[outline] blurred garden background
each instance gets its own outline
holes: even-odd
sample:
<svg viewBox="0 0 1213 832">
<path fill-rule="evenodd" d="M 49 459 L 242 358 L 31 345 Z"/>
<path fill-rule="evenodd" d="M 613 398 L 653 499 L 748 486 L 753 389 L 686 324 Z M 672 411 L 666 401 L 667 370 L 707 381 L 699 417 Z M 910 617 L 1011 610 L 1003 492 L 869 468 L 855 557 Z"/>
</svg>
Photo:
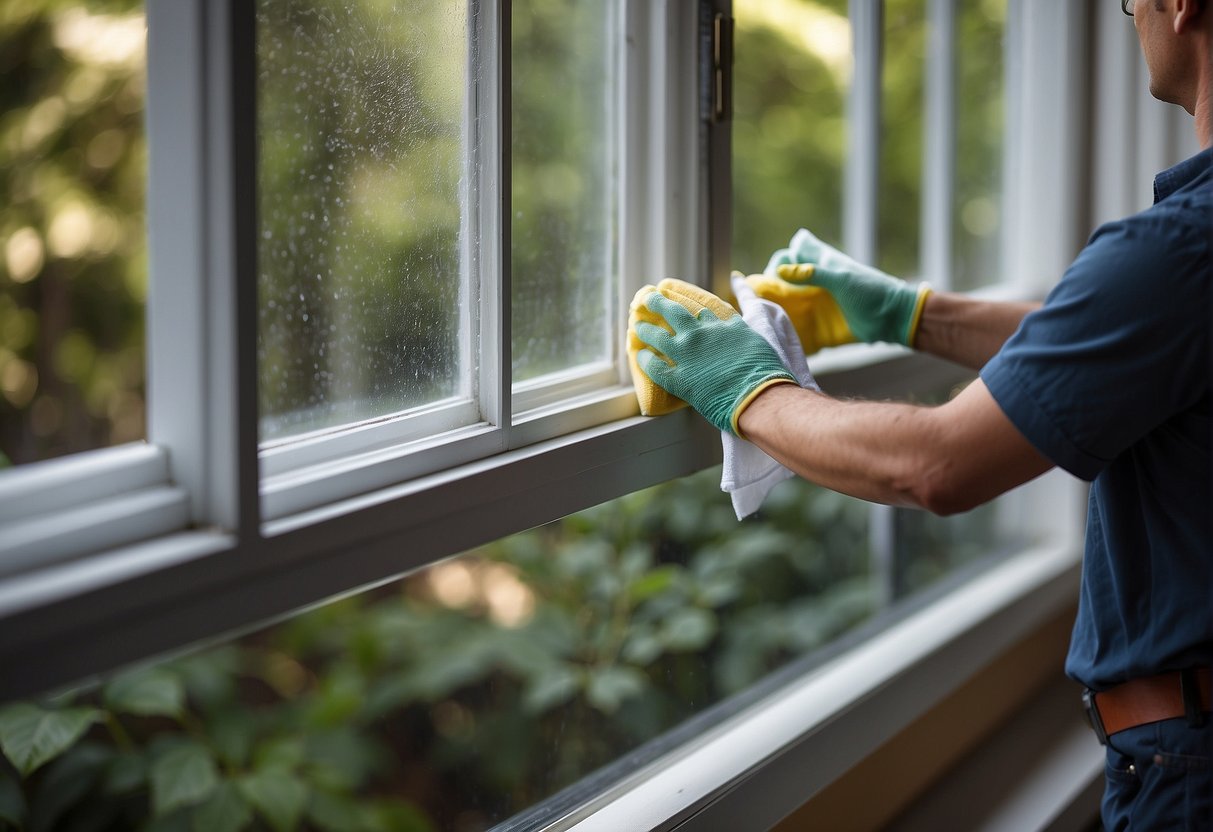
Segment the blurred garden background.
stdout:
<svg viewBox="0 0 1213 832">
<path fill-rule="evenodd" d="M 528 810 L 631 754 L 630 767 L 658 752 L 667 732 L 737 707 L 735 697 L 781 668 L 809 665 L 843 634 L 868 626 L 996 547 L 995 506 L 947 521 L 910 514 L 901 520 L 895 597 L 872 560 L 868 505 L 794 480 L 779 487 L 757 517 L 737 523 L 714 468 L 502 540 L 266 629 L 36 701 L 0 704 L 0 830 L 93 830 L 482 830 Z M 258 0 L 261 167 L 260 352 L 263 438 L 271 439 L 450 395 L 461 378 L 465 240 L 458 207 L 471 188 L 464 143 L 465 5 L 451 0 Z M 144 223 L 144 22 L 137 2 L 7 0 L 0 10 L 3 113 L 0 117 L 0 451 L 16 465 L 143 437 L 143 307 L 148 285 Z M 598 0 L 535 0 L 514 5 L 514 192 L 515 372 L 520 379 L 607 355 L 616 336 L 592 325 L 615 280 L 610 101 L 609 4 Z M 753 272 L 802 225 L 839 244 L 850 60 L 845 0 L 738 0 L 733 252 L 737 268 Z M 1003 1 L 962 0 L 961 118 L 957 160 L 957 263 L 996 263 Z M 922 145 L 920 107 L 925 38 L 922 2 L 888 0 L 885 85 L 904 105 L 887 110 L 887 128 L 897 141 L 882 160 L 882 265 L 911 275 L 916 267 Z"/>
</svg>

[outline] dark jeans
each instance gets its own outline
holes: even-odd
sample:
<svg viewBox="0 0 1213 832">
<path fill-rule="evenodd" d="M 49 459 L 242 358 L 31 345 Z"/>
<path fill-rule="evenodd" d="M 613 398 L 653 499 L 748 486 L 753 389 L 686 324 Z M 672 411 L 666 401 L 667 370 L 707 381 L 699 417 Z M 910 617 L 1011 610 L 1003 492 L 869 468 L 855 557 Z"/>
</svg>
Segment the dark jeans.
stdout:
<svg viewBox="0 0 1213 832">
<path fill-rule="evenodd" d="M 1112 735 L 1106 752 L 1105 791 L 1101 811 L 1105 832 L 1144 832 L 1156 830 L 1171 832 L 1211 832 L 1213 824 L 1213 724 L 1196 729 L 1180 718 L 1140 726 Z"/>
</svg>

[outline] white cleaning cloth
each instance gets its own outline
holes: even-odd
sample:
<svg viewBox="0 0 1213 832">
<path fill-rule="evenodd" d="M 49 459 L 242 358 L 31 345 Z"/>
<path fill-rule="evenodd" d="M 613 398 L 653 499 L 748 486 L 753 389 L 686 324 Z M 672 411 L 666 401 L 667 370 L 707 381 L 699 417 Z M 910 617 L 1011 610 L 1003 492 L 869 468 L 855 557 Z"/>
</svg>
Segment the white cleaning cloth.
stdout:
<svg viewBox="0 0 1213 832">
<path fill-rule="evenodd" d="M 754 444 L 726 432 L 722 432 L 723 462 L 721 490 L 730 493 L 734 509 L 739 520 L 756 512 L 771 490 L 779 483 L 794 476 L 793 472 L 772 458 Z M 815 390 L 820 389 L 812 377 L 800 342 L 791 321 L 784 310 L 774 303 L 757 297 L 740 273 L 733 273 L 731 284 L 744 320 L 770 344 L 801 386 Z"/>
</svg>

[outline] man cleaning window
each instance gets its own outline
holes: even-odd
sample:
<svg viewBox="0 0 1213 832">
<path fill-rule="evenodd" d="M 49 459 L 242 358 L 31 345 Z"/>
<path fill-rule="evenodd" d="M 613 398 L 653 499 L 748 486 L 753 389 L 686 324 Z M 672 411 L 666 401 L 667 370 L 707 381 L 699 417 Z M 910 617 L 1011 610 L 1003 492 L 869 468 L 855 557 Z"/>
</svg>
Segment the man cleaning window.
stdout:
<svg viewBox="0 0 1213 832">
<path fill-rule="evenodd" d="M 644 412 L 662 412 L 675 397 L 688 403 L 728 435 L 742 437 L 808 480 L 860 498 L 947 514 L 971 509 L 1057 466 L 1092 483 L 1080 601 L 1065 670 L 1087 688 L 1088 713 L 1108 756 L 1102 817 L 1107 829 L 1213 829 L 1213 722 L 1210 717 L 1213 653 L 1213 524 L 1210 287 L 1213 277 L 1213 17 L 1209 0 L 1121 0 L 1135 25 L 1150 74 L 1150 93 L 1193 114 L 1202 152 L 1155 177 L 1155 205 L 1141 213 L 1099 228 L 1042 305 L 991 302 L 915 287 L 856 262 L 802 230 L 772 258 L 766 273 L 746 279 L 748 291 L 780 305 L 790 318 L 805 351 L 854 341 L 899 343 L 980 370 L 980 376 L 952 401 L 937 407 L 835 400 L 823 394 L 740 315 L 703 290 L 675 280 L 642 290 L 634 303 L 629 345 Z"/>
</svg>

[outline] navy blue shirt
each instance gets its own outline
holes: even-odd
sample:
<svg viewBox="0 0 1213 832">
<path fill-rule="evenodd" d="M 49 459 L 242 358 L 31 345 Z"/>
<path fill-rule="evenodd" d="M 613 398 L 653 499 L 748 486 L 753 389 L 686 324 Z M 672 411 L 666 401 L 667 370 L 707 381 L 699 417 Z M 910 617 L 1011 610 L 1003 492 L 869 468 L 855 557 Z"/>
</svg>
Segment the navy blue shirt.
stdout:
<svg viewBox="0 0 1213 832">
<path fill-rule="evenodd" d="M 1213 149 L 1207 149 L 1156 177 L 1154 206 L 1138 215 L 1100 227 L 1037 312 L 1028 315 L 1001 351 L 982 369 L 981 377 L 1007 417 L 1046 458 L 1076 476 L 1092 481 L 1078 615 L 1066 664 L 1067 674 L 1097 691 L 1131 678 L 1213 663 L 1213 500 L 1210 411 L 1213 256 Z"/>
</svg>

